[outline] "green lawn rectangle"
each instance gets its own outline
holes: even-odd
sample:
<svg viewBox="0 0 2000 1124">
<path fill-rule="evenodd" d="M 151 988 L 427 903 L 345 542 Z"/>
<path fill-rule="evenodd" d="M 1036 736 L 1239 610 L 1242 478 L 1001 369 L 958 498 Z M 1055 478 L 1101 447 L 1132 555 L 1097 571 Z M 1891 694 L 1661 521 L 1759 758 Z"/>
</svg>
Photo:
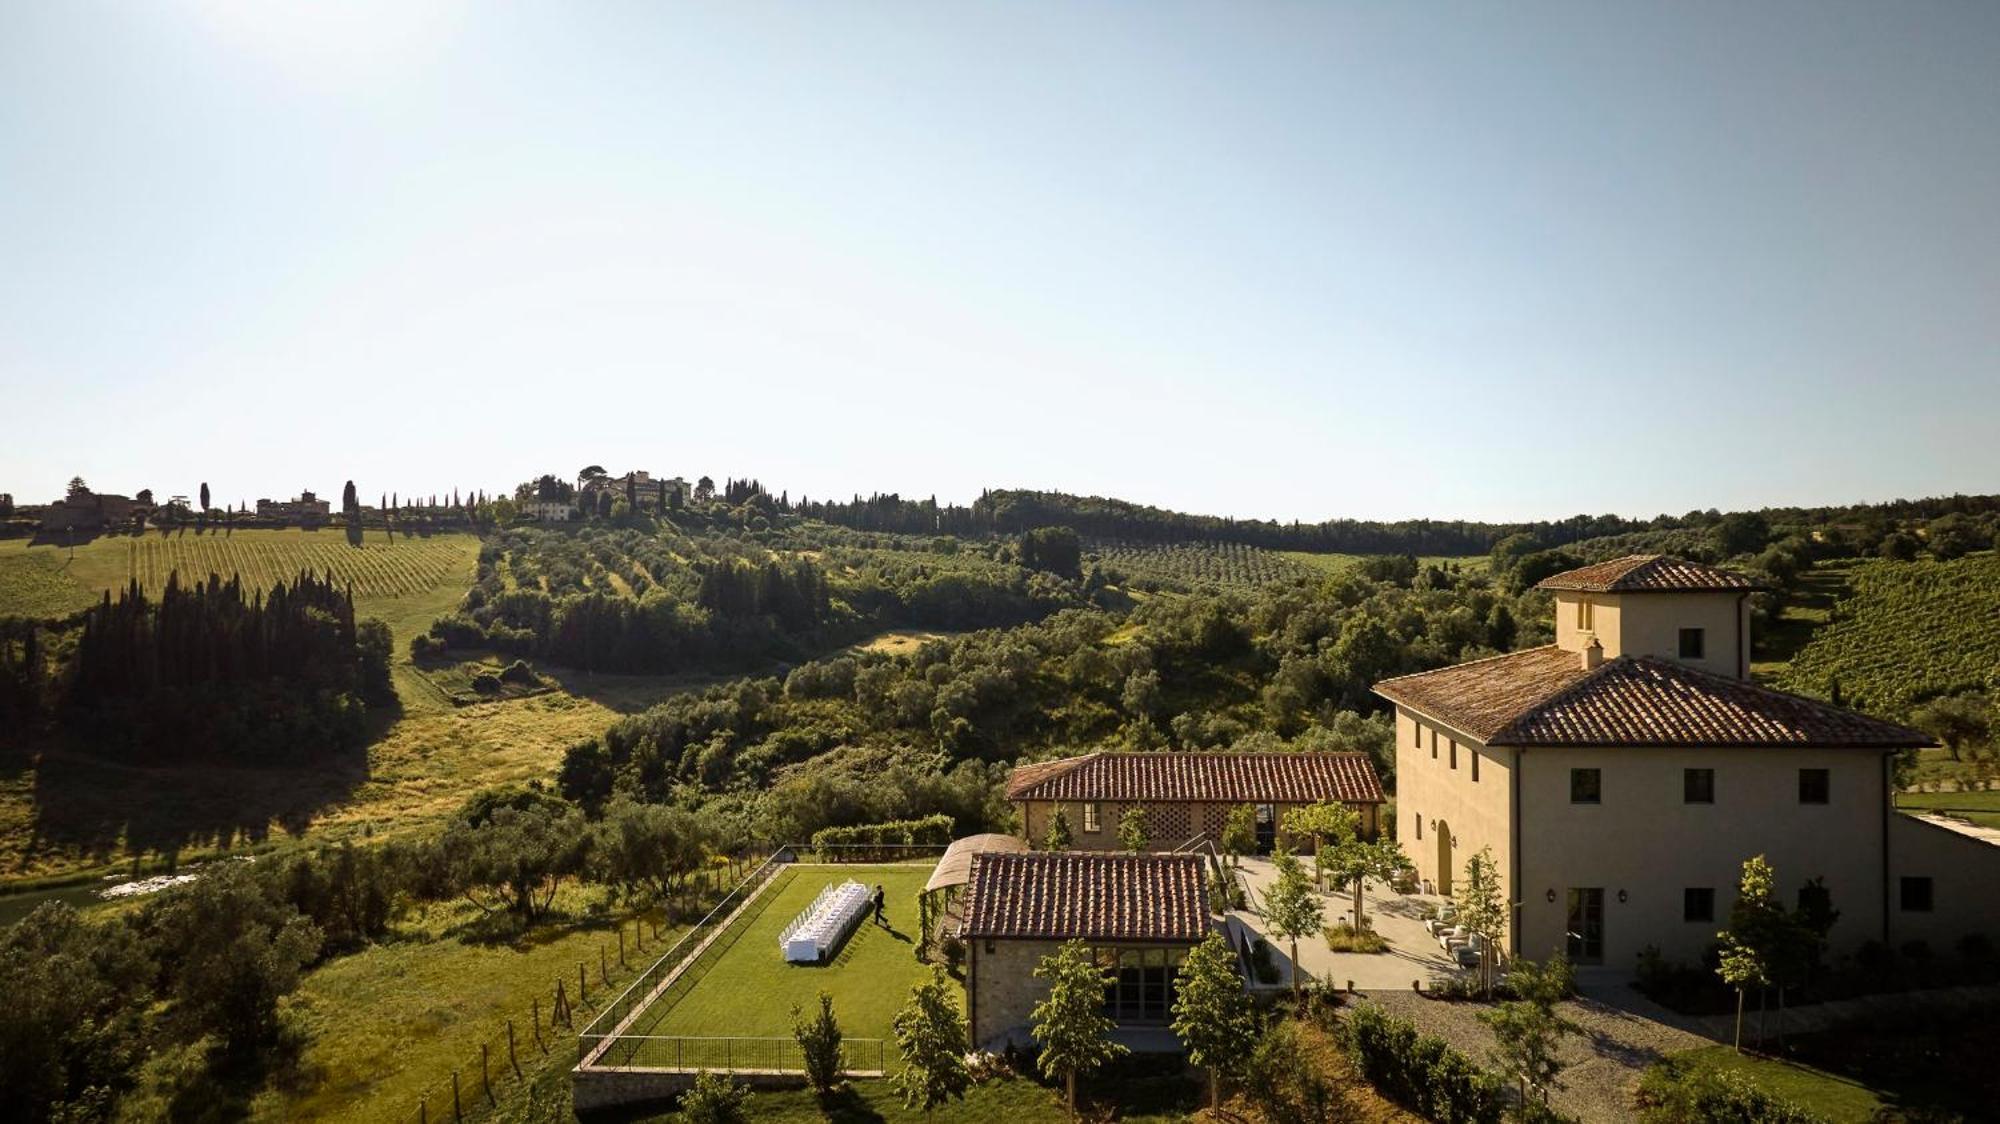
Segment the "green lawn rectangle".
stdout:
<svg viewBox="0 0 2000 1124">
<path fill-rule="evenodd" d="M 830 993 L 843 1032 L 853 1038 L 891 1038 L 894 1013 L 906 1002 L 912 986 L 926 977 L 930 969 L 915 958 L 919 913 L 918 896 L 932 869 L 930 864 L 894 866 L 795 865 L 783 870 L 696 965 L 697 979 L 673 989 L 677 997 L 644 1012 L 626 1033 L 653 1036 L 790 1038 L 792 1006 L 815 1011 L 819 992 Z M 888 929 L 865 917 L 827 965 L 794 964 L 784 961 L 778 935 L 826 886 L 850 879 L 885 888 Z"/>
<path fill-rule="evenodd" d="M 2000 791 L 1973 791 L 1924 793 L 1905 792 L 1896 795 L 1896 806 L 1901 809 L 1917 812 L 1940 812 L 1960 817 L 1982 826 L 2000 827 Z"/>
</svg>

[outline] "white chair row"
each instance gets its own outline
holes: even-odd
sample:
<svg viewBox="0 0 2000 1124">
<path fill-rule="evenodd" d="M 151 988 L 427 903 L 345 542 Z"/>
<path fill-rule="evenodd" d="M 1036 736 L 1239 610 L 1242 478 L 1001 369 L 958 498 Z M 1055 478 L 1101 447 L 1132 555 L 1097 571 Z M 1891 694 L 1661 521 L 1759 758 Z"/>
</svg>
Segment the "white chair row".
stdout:
<svg viewBox="0 0 2000 1124">
<path fill-rule="evenodd" d="M 838 885 L 830 884 L 817 895 L 813 903 L 784 929 L 778 939 L 785 960 L 793 962 L 815 962 L 823 959 L 846 932 L 870 908 L 870 893 L 863 884 L 851 880 Z"/>
</svg>

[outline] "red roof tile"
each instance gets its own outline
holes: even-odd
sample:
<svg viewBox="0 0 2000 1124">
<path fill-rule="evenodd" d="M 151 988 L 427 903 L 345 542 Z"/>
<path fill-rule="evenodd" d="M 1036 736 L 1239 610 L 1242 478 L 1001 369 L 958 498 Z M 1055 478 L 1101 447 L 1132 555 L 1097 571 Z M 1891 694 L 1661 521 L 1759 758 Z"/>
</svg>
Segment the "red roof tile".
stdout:
<svg viewBox="0 0 2000 1124">
<path fill-rule="evenodd" d="M 1021 767 L 1010 777 L 1007 794 L 1009 800 L 1300 803 L 1331 801 L 1378 804 L 1386 797 L 1370 758 L 1358 752 L 1220 753 L 1172 751 L 1149 753 L 1099 753 Z"/>
<path fill-rule="evenodd" d="M 1211 926 L 1201 857 L 1194 855 L 1137 855 L 1084 852 L 1036 852 L 1032 853 L 982 853 L 974 856 L 961 933 L 968 938 L 1196 942 L 1204 938 Z"/>
<path fill-rule="evenodd" d="M 1550 746 L 1805 746 L 1899 748 L 1934 744 L 1925 734 L 1830 705 L 1650 657 L 1620 658 L 1585 671 L 1578 654 L 1549 646 L 1380 682 L 1374 690 L 1383 697 L 1459 729 L 1489 745 Z"/>
<path fill-rule="evenodd" d="M 1753 591 L 1764 587 L 1741 574 L 1663 555 L 1641 555 L 1628 556 L 1556 574 L 1539 582 L 1535 588 L 1562 591 L 1619 593 L 1638 592 Z"/>
</svg>

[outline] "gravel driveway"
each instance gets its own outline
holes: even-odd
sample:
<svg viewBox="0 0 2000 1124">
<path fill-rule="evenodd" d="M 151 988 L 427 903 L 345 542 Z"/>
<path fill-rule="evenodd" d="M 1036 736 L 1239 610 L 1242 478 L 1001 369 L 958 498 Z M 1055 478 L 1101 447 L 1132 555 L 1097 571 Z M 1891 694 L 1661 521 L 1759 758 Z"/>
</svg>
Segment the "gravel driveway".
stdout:
<svg viewBox="0 0 2000 1124">
<path fill-rule="evenodd" d="M 1561 1056 L 1567 1064 L 1559 1079 L 1564 1087 L 1553 1095 L 1552 1102 L 1557 1109 L 1590 1122 L 1631 1120 L 1634 1115 L 1632 1096 L 1643 1069 L 1668 1054 L 1711 1044 L 1710 1040 L 1622 1008 L 1582 997 L 1561 1004 L 1563 1014 L 1581 1027 L 1584 1033 L 1566 1038 Z M 1364 992 L 1364 998 L 1391 1013 L 1411 1020 L 1421 1031 L 1437 1035 L 1483 1064 L 1488 1063 L 1495 1043 L 1491 1031 L 1476 1017 L 1488 1004 L 1425 999 L 1407 991 Z"/>
</svg>

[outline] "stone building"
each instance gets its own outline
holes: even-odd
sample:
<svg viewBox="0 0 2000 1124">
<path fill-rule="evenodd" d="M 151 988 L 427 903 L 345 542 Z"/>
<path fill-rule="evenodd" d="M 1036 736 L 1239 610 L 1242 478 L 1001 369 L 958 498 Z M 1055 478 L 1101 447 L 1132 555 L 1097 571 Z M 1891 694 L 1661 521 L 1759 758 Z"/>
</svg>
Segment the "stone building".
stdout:
<svg viewBox="0 0 2000 1124">
<path fill-rule="evenodd" d="M 1219 842 L 1229 811 L 1246 803 L 1255 809 L 1259 851 L 1268 851 L 1280 839 L 1278 828 L 1287 809 L 1324 802 L 1343 802 L 1358 811 L 1366 835 L 1379 831 L 1385 794 L 1371 760 L 1363 753 L 1216 753 L 1201 752 L 1097 753 L 1022 766 L 1011 775 L 1006 796 L 1019 812 L 1025 838 L 1038 847 L 1044 841 L 1056 807 L 1062 807 L 1071 830 L 1073 847 L 1082 850 L 1121 850 L 1117 829 L 1128 807 L 1143 807 L 1147 813 L 1148 850 L 1173 850 L 1201 836 Z"/>
<path fill-rule="evenodd" d="M 967 945 L 967 1020 L 973 1045 L 991 1050 L 1031 1041 L 1032 1010 L 1047 994 L 1047 983 L 1032 974 L 1040 961 L 1070 939 L 1088 942 L 1108 976 L 1103 1010 L 1123 1031 L 1140 1033 L 1134 1045 L 1165 1044 L 1178 968 L 1189 950 L 1209 934 L 1212 922 L 1202 858 L 1194 855 L 1142 855 L 1065 852 L 1006 853 L 987 852 L 973 855 L 958 935 Z"/>
</svg>

